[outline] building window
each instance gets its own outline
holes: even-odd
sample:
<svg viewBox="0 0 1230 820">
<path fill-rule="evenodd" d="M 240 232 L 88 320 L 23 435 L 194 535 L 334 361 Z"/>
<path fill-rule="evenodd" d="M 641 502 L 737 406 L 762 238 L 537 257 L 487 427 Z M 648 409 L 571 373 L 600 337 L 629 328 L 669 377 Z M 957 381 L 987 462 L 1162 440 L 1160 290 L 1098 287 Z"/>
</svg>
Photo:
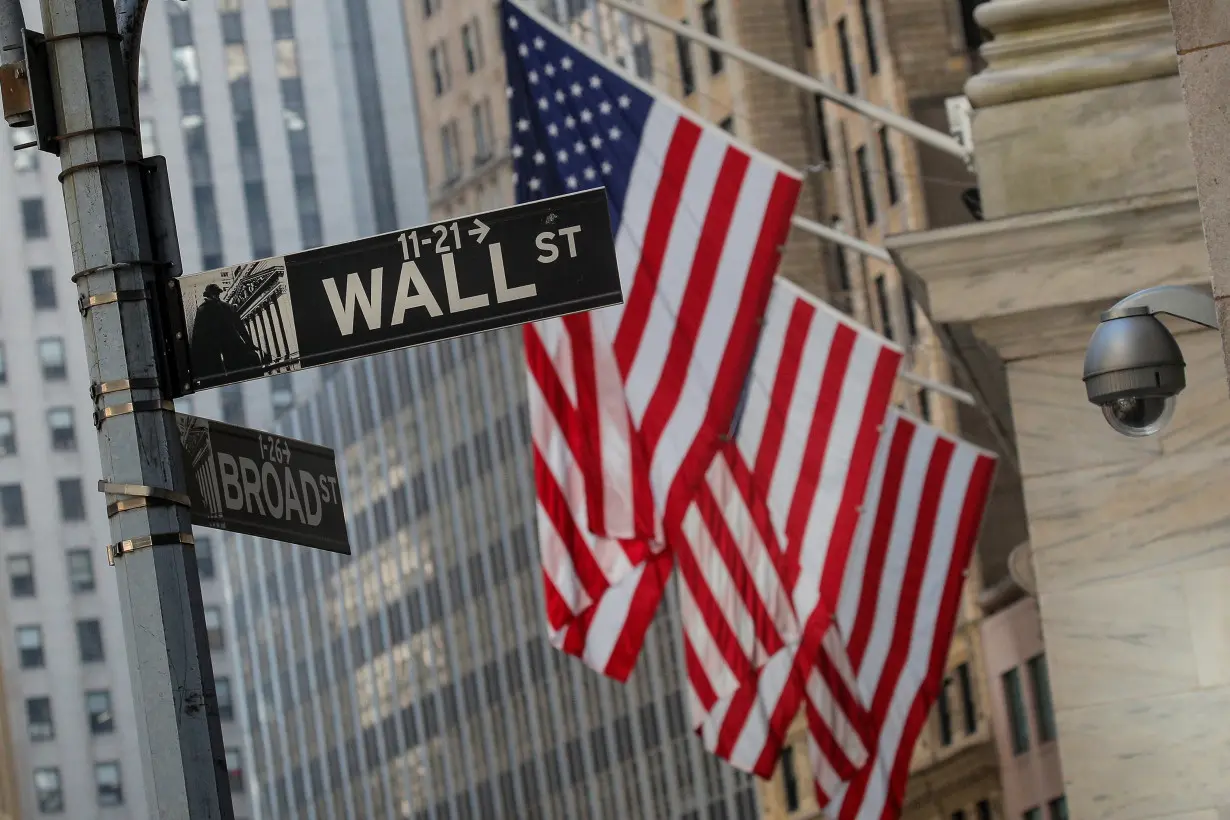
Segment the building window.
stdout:
<svg viewBox="0 0 1230 820">
<path fill-rule="evenodd" d="M 969 667 L 967 663 L 962 663 L 956 669 L 958 685 L 962 701 L 962 711 L 965 733 L 970 736 L 977 731 L 977 714 L 973 688 L 973 684 Z M 929 416 L 929 412 L 925 415 Z"/>
<path fill-rule="evenodd" d="M 243 764 L 240 748 L 232 747 L 225 748 L 225 755 L 228 769 L 230 789 L 234 793 L 243 793 L 245 782 Z"/>
<path fill-rule="evenodd" d="M 814 37 L 812 29 L 812 24 L 810 4 L 810 0 L 799 0 L 800 21 L 802 25 L 805 47 L 810 48 L 814 48 Z"/>
<path fill-rule="evenodd" d="M 13 160 L 14 170 L 18 172 L 26 172 L 35 170 L 38 166 L 38 151 L 30 144 L 35 142 L 37 138 L 35 128 L 9 128 L 10 136 L 13 149 Z M 18 146 L 27 146 L 19 149 Z"/>
<path fill-rule="evenodd" d="M 24 494 L 21 485 L 17 484 L 0 486 L 0 525 L 11 528 L 24 527 L 26 523 L 26 514 L 24 504 Z"/>
<path fill-rule="evenodd" d="M 1027 663 L 1031 689 L 1036 715 L 1038 742 L 1048 742 L 1054 740 L 1057 734 L 1053 706 L 1049 684 L 1049 675 L 1045 655 L 1040 654 L 1031 659 Z"/>
<path fill-rule="evenodd" d="M 157 137 L 156 124 L 154 120 L 143 118 L 140 123 L 140 137 L 142 149 L 142 155 L 145 157 L 151 157 L 158 154 L 158 142 Z"/>
<path fill-rule="evenodd" d="M 784 798 L 787 811 L 792 812 L 798 810 L 800 803 L 799 785 L 796 773 L 792 746 L 787 745 L 782 749 L 781 758 L 781 765 L 783 777 Z"/>
<path fill-rule="evenodd" d="M 178 88 L 194 87 L 200 84 L 200 74 L 196 48 L 192 45 L 179 46 L 172 50 L 173 70 L 173 75 L 175 83 Z"/>
<path fill-rule="evenodd" d="M 66 357 L 63 339 L 59 337 L 49 337 L 38 340 L 37 351 L 43 377 L 48 380 L 64 380 L 67 376 Z"/>
<path fill-rule="evenodd" d="M 832 247 L 836 273 L 841 294 L 848 294 L 851 290 L 848 261 L 845 248 L 834 243 Z M 842 230 L 843 226 L 840 218 L 833 218 L 832 227 L 838 230 Z"/>
<path fill-rule="evenodd" d="M 475 145 L 475 163 L 479 164 L 491 157 L 494 150 L 494 138 L 490 104 L 489 100 L 485 99 L 480 103 L 472 105 L 472 116 Z"/>
<path fill-rule="evenodd" d="M 105 689 L 86 692 L 86 704 L 90 730 L 91 734 L 96 735 L 111 734 L 114 730 L 114 717 L 112 712 L 110 692 Z"/>
<path fill-rule="evenodd" d="M 440 0 L 423 0 L 423 14 L 425 18 L 430 18 L 439 7 L 440 3 Z"/>
<path fill-rule="evenodd" d="M 243 19 L 241 13 L 236 10 L 220 12 L 219 16 L 221 27 L 223 44 L 238 44 L 244 41 Z"/>
<path fill-rule="evenodd" d="M 1019 671 L 1016 667 L 1002 674 L 1002 686 L 1010 725 L 1012 749 L 1016 755 L 1024 753 L 1029 748 L 1029 734 L 1027 717 Z"/>
<path fill-rule="evenodd" d="M 29 740 L 36 742 L 41 742 L 54 739 L 55 734 L 50 697 L 35 697 L 26 700 L 26 705 L 28 732 Z"/>
<path fill-rule="evenodd" d="M 219 716 L 221 720 L 230 721 L 234 719 L 234 710 L 233 699 L 229 677 L 216 677 L 215 682 Z"/>
<path fill-rule="evenodd" d="M 7 360 L 3 344 L 0 344 L 0 384 L 7 384 Z"/>
<path fill-rule="evenodd" d="M 47 814 L 61 813 L 65 809 L 60 769 L 53 767 L 34 769 L 33 775 L 36 799 L 40 813 Z"/>
<path fill-rule="evenodd" d="M 451 87 L 451 77 L 445 44 L 441 42 L 431 48 L 429 52 L 429 58 L 431 66 L 434 88 L 436 96 L 441 96 Z"/>
<path fill-rule="evenodd" d="M 719 127 L 725 131 L 733 135 L 735 132 L 735 122 L 733 116 L 728 116 L 719 123 Z"/>
<path fill-rule="evenodd" d="M 939 738 L 940 745 L 945 747 L 950 746 L 953 740 L 952 721 L 950 706 L 950 693 L 952 681 L 951 677 L 946 677 L 943 681 L 936 702 Z M 883 277 L 881 276 L 877 281 L 877 286 Z"/>
<path fill-rule="evenodd" d="M 0 456 L 14 455 L 17 451 L 17 444 L 15 432 L 15 422 L 12 413 L 6 412 L 0 414 Z"/>
<path fill-rule="evenodd" d="M 293 16 L 290 8 L 271 8 L 271 25 L 273 34 L 275 41 L 283 41 L 292 39 L 294 36 Z"/>
<path fill-rule="evenodd" d="M 15 598 L 33 597 L 36 593 L 34 570 L 32 557 L 28 555 L 14 555 L 7 558 L 11 595 Z"/>
<path fill-rule="evenodd" d="M 221 610 L 218 606 L 210 606 L 205 608 L 204 613 L 209 645 L 211 649 L 218 650 L 224 648 L 224 634 Z"/>
<path fill-rule="evenodd" d="M 831 152 L 827 129 L 826 112 L 826 103 L 823 97 L 818 94 L 813 97 L 816 108 L 816 120 L 819 143 L 818 147 L 820 160 L 824 163 L 831 163 Z"/>
<path fill-rule="evenodd" d="M 465 57 L 467 72 L 473 74 L 485 64 L 478 18 L 474 17 L 470 22 L 465 24 L 462 29 L 462 41 Z"/>
<path fill-rule="evenodd" d="M 47 414 L 48 425 L 53 449 L 59 451 L 69 451 L 77 449 L 73 412 L 71 408 L 62 407 L 50 409 Z"/>
<path fill-rule="evenodd" d="M 860 6 L 861 18 L 865 36 L 867 60 L 870 74 L 874 76 L 879 72 L 878 50 L 876 32 L 871 5 L 871 0 L 860 0 Z"/>
<path fill-rule="evenodd" d="M 880 317 L 881 332 L 888 340 L 893 340 L 895 336 L 892 322 L 888 288 L 885 274 L 878 274 L 875 280 L 875 286 Z"/>
<path fill-rule="evenodd" d="M 716 0 L 706 0 L 700 7 L 703 31 L 716 39 L 721 37 L 720 25 Z M 724 69 L 723 56 L 720 52 L 710 49 L 708 53 L 709 66 L 711 75 L 717 75 Z"/>
<path fill-rule="evenodd" d="M 843 66 L 846 92 L 852 94 L 857 94 L 858 90 L 857 78 L 848 30 L 848 22 L 844 16 L 837 23 L 837 35 Z"/>
<path fill-rule="evenodd" d="M 692 58 L 690 41 L 677 35 L 675 39 L 677 57 L 679 66 L 682 95 L 687 96 L 695 92 L 695 76 Z M 682 22 L 687 23 L 686 19 Z"/>
<path fill-rule="evenodd" d="M 42 668 L 45 662 L 42 629 L 38 626 L 25 626 L 17 628 L 17 642 L 19 653 L 19 661 L 21 669 L 33 669 Z"/>
<path fill-rule="evenodd" d="M 868 225 L 875 224 L 877 217 L 874 186 L 871 176 L 871 171 L 868 153 L 866 146 L 860 146 L 856 151 L 856 161 L 863 201 L 865 218 Z"/>
<path fill-rule="evenodd" d="M 95 579 L 90 549 L 70 549 L 67 554 L 68 576 L 71 591 L 78 594 L 93 591 L 95 587 Z"/>
<path fill-rule="evenodd" d="M 100 622 L 95 619 L 77 621 L 76 628 L 81 663 L 87 663 L 102 662 L 105 658 Z"/>
<path fill-rule="evenodd" d="M 86 515 L 84 492 L 82 482 L 80 478 L 70 478 L 57 480 L 61 517 L 65 521 L 85 521 Z"/>
<path fill-rule="evenodd" d="M 950 820 L 966 820 L 966 815 L 964 810 L 957 810 L 951 813 Z"/>
<path fill-rule="evenodd" d="M 977 805 L 977 810 L 978 820 L 994 820 L 989 800 L 984 799 L 979 801 Z"/>
<path fill-rule="evenodd" d="M 637 75 L 644 79 L 651 79 L 653 74 L 653 68 L 651 44 L 647 38 L 643 37 L 634 43 L 632 50 L 633 54 L 633 60 Z"/>
<path fill-rule="evenodd" d="M 882 165 L 887 186 L 888 196 L 890 204 L 896 204 L 900 197 L 900 191 L 896 174 L 895 159 L 890 140 L 890 136 L 886 128 L 880 127 L 878 131 L 878 135 L 882 160 Z"/>
<path fill-rule="evenodd" d="M 909 341 L 911 345 L 917 342 L 918 338 L 918 331 L 916 309 L 912 293 L 907 283 L 903 283 L 903 288 L 904 310 L 907 322 L 907 328 L 909 336 Z"/>
<path fill-rule="evenodd" d="M 1023 815 L 1023 820 L 1042 820 L 1042 815 L 1040 807 L 1034 807 L 1025 811 Z"/>
<path fill-rule="evenodd" d="M 199 577 L 204 580 L 213 579 L 216 575 L 216 570 L 212 538 L 203 536 L 197 538 L 194 550 L 196 557 Z"/>
<path fill-rule="evenodd" d="M 1048 803 L 1049 820 L 1068 820 L 1068 811 L 1066 803 L 1066 797 L 1061 795 Z"/>
<path fill-rule="evenodd" d="M 462 173 L 461 169 L 459 129 L 456 120 L 451 120 L 441 127 L 441 142 L 445 177 L 444 184 L 448 185 L 460 179 Z"/>
<path fill-rule="evenodd" d="M 932 419 L 929 392 L 924 388 L 918 390 L 916 395 L 919 417 L 924 421 L 929 423 Z"/>
<path fill-rule="evenodd" d="M 246 416 L 242 388 L 234 384 L 223 388 L 220 395 L 221 415 L 224 422 L 240 426 L 244 426 Z"/>
<path fill-rule="evenodd" d="M 33 305 L 36 310 L 47 310 L 56 308 L 57 302 L 53 270 L 47 266 L 30 269 L 29 274 Z"/>
<path fill-rule="evenodd" d="M 123 794 L 120 768 L 118 762 L 104 762 L 95 765 L 95 776 L 97 792 L 97 802 L 99 806 L 105 807 L 123 805 Z"/>
<path fill-rule="evenodd" d="M 295 396 L 294 391 L 294 383 L 290 374 L 284 373 L 273 376 L 271 380 L 271 399 L 275 417 L 280 415 L 293 405 Z"/>
<path fill-rule="evenodd" d="M 28 239 L 46 238 L 48 232 L 48 228 L 43 200 L 38 198 L 21 199 L 20 206 L 24 236 Z"/>
</svg>

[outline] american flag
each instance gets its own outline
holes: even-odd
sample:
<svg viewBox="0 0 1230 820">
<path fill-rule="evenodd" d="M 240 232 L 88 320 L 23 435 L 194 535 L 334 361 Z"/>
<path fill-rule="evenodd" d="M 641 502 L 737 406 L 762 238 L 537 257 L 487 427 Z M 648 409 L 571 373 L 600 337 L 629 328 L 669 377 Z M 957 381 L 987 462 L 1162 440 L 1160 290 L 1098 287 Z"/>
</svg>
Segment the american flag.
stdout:
<svg viewBox="0 0 1230 820">
<path fill-rule="evenodd" d="M 875 734 L 871 750 L 873 761 L 848 782 L 836 772 L 813 771 L 822 806 L 829 801 L 827 815 L 835 820 L 867 820 L 900 816 L 912 752 L 940 688 L 964 581 L 964 574 L 973 553 L 994 474 L 995 456 L 894 411 L 885 419 L 854 547 L 847 556 L 831 560 L 832 572 L 842 579 L 835 605 L 835 624 L 843 637 L 857 677 L 859 696 L 868 709 Z"/>
<path fill-rule="evenodd" d="M 901 351 L 781 281 L 770 296 L 772 275 L 798 192 L 798 178 L 556 35 L 548 23 L 506 1 L 502 4 L 518 200 L 524 201 L 600 184 L 608 189 L 626 305 L 537 324 L 525 332 L 536 462 L 540 540 L 549 620 L 555 645 L 619 680 L 630 673 L 674 563 L 679 560 L 692 719 L 707 748 L 742 768 L 767 776 L 775 765 L 786 727 L 801 707 L 806 717 L 818 795 L 845 819 L 895 816 L 914 743 L 938 685 L 964 569 L 974 545 L 993 466 L 991 457 L 888 409 Z"/>
<path fill-rule="evenodd" d="M 681 515 L 733 419 L 801 184 L 799 176 L 771 160 L 733 143 L 730 136 L 558 36 L 540 16 L 504 1 L 502 8 L 517 199 L 526 201 L 602 185 L 608 191 L 625 305 L 526 327 L 525 336 L 535 451 L 541 548 L 549 616 L 556 645 L 614 678 L 628 676 L 672 565 L 658 523 Z"/>
<path fill-rule="evenodd" d="M 693 721 L 709 749 L 742 769 L 768 777 L 773 772 L 786 730 L 802 706 L 806 706 L 812 736 L 819 740 L 812 767 L 851 777 L 867 759 L 867 723 L 842 638 L 826 605 L 836 600 L 842 578 L 830 568 L 850 554 L 878 440 L 902 360 L 902 350 L 781 279 L 772 293 L 736 436 L 717 454 L 678 532 L 668 528 L 668 540 L 675 544 L 683 581 L 683 622 Z"/>
</svg>

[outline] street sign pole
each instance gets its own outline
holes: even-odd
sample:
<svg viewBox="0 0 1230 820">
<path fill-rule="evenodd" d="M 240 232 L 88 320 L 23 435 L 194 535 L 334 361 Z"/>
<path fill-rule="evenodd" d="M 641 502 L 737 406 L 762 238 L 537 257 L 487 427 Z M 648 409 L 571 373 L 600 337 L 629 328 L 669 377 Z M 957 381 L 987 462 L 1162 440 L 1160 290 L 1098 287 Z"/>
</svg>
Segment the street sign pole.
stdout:
<svg viewBox="0 0 1230 820">
<path fill-rule="evenodd" d="M 191 527 L 182 449 L 169 392 L 159 381 L 159 322 L 151 296 L 160 275 L 149 225 L 149 203 L 143 186 L 140 143 L 113 2 L 94 0 L 42 0 L 64 194 L 77 285 L 81 300 L 90 379 L 97 404 L 98 441 L 109 513 L 113 556 L 120 596 L 120 612 L 127 649 L 149 814 L 164 820 L 233 820 L 233 813 Z"/>
</svg>

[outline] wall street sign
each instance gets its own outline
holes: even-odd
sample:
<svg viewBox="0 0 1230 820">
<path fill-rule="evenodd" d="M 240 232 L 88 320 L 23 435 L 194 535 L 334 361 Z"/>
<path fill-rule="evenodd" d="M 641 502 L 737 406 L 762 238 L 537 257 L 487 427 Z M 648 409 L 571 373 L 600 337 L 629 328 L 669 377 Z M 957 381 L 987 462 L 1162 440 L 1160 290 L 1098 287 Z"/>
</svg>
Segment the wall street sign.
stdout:
<svg viewBox="0 0 1230 820">
<path fill-rule="evenodd" d="M 177 385 L 177 394 L 475 333 L 623 303 L 605 189 L 599 188 L 397 232 L 174 279 L 182 297 L 190 377 Z"/>
<path fill-rule="evenodd" d="M 347 555 L 351 554 L 334 452 L 328 448 L 259 431 L 178 413 L 177 423 L 186 458 L 193 524 L 303 545 Z"/>
</svg>

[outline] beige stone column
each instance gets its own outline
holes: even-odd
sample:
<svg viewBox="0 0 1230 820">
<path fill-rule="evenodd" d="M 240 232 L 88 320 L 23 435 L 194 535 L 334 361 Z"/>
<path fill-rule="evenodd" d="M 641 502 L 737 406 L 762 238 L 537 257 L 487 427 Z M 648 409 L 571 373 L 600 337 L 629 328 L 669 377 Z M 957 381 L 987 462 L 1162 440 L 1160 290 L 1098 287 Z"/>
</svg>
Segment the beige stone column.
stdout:
<svg viewBox="0 0 1230 820">
<path fill-rule="evenodd" d="M 1172 0 L 1171 6 L 1179 64 L 1187 110 L 1205 236 L 1222 333 L 1222 343 L 1227 375 L 1230 380 L 1230 223 L 1230 8 L 1220 0 Z"/>
<path fill-rule="evenodd" d="M 1178 337 L 1187 361 L 1188 384 L 1170 429 L 1154 438 L 1130 439 L 1114 434 L 1086 398 L 1081 378 L 1084 349 L 1101 310 L 1132 291 L 1163 283 L 1202 284 L 1209 276 L 1168 9 L 1163 0 L 992 0 L 978 10 L 978 19 L 995 37 L 985 50 L 989 68 L 966 86 L 975 109 L 975 153 L 987 222 L 890 238 L 889 245 L 901 265 L 923 279 L 934 319 L 966 325 L 998 354 L 1006 374 L 1023 487 L 1070 814 L 1076 820 L 1224 820 L 1230 816 L 1230 415 L 1225 400 L 1220 340 L 1212 331 L 1183 332 Z"/>
</svg>

